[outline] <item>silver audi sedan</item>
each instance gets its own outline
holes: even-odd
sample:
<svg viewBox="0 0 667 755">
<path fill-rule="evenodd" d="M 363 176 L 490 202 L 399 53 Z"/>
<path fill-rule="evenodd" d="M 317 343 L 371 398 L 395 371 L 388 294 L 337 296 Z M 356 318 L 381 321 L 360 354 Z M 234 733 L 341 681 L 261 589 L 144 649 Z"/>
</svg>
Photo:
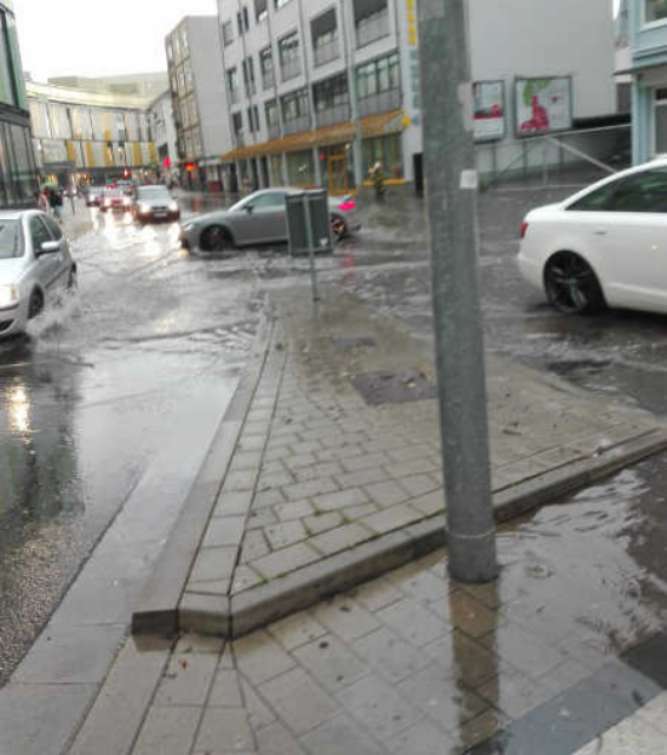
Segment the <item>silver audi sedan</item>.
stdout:
<svg viewBox="0 0 667 755">
<path fill-rule="evenodd" d="M 0 336 L 7 336 L 24 331 L 29 320 L 37 316 L 47 307 L 60 300 L 64 292 L 76 286 L 77 267 L 71 255 L 68 243 L 59 224 L 49 216 L 39 211 L 26 210 L 22 211 L 0 211 Z"/>
<path fill-rule="evenodd" d="M 285 243 L 288 239 L 285 199 L 287 195 L 303 193 L 301 189 L 286 187 L 275 187 L 254 192 L 228 209 L 212 212 L 189 219 L 182 227 L 180 237 L 182 245 L 189 249 L 220 252 L 237 247 L 273 243 Z M 332 235 L 336 239 L 340 239 L 361 227 L 356 210 L 356 201 L 350 197 L 328 198 Z"/>
</svg>

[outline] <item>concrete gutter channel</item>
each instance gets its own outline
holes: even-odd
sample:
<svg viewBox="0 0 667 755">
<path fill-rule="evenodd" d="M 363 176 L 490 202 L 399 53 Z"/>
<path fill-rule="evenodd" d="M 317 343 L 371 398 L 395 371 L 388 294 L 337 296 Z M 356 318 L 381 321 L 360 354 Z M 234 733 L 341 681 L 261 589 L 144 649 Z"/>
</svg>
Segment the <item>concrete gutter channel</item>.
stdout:
<svg viewBox="0 0 667 755">
<path fill-rule="evenodd" d="M 173 635 L 179 632 L 189 632 L 235 639 L 291 613 L 310 607 L 322 599 L 344 591 L 442 547 L 447 541 L 444 517 L 441 513 L 367 541 L 281 577 L 233 595 L 230 587 L 226 595 L 194 595 L 186 592 L 198 552 L 221 491 L 248 412 L 270 357 L 276 360 L 275 318 L 270 317 L 256 343 L 264 349 L 262 356 L 256 353 L 226 414 L 173 533 L 132 617 L 132 632 L 136 635 Z M 594 483 L 627 466 L 667 448 L 667 430 L 657 425 L 641 432 L 629 439 L 613 440 L 584 460 L 569 462 L 513 485 L 495 490 L 493 494 L 496 522 L 505 522 L 534 510 L 558 498 Z M 237 549 L 235 568 L 239 565 L 240 545 Z"/>
</svg>

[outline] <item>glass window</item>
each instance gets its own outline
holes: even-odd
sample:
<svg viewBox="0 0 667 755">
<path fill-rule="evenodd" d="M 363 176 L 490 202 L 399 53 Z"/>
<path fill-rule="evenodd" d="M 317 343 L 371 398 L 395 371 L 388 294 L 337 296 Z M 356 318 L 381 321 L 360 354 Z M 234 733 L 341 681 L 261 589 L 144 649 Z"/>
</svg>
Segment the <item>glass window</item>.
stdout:
<svg viewBox="0 0 667 755">
<path fill-rule="evenodd" d="M 249 130 L 253 133 L 259 131 L 260 127 L 259 122 L 259 112 L 257 106 L 252 106 L 247 109 L 247 117 L 249 125 Z"/>
<path fill-rule="evenodd" d="M 241 36 L 245 32 L 249 31 L 249 16 L 247 7 L 245 7 L 237 13 L 237 20 L 239 35 Z"/>
<path fill-rule="evenodd" d="M 7 259 L 21 256 L 23 252 L 20 226 L 20 222 L 16 220 L 0 220 L 0 259 Z"/>
<path fill-rule="evenodd" d="M 261 195 L 252 200 L 252 205 L 254 209 L 276 209 L 278 208 L 283 209 L 285 206 L 285 192 L 270 192 Z"/>
<path fill-rule="evenodd" d="M 297 152 L 287 154 L 287 166 L 288 180 L 290 185 L 299 186 L 311 186 L 315 184 L 314 173 L 314 163 L 312 150 Z"/>
<path fill-rule="evenodd" d="M 667 152 L 667 101 L 655 106 L 655 150 L 656 154 L 662 154 Z"/>
<path fill-rule="evenodd" d="M 16 26 L 14 18 L 11 14 L 6 14 L 6 20 L 7 34 L 12 76 L 17 98 L 15 104 L 24 110 L 28 110 L 26 90 L 23 75 L 23 70 L 18 41 Z"/>
<path fill-rule="evenodd" d="M 400 134 L 392 134 L 387 136 L 368 139 L 364 140 L 362 146 L 362 156 L 364 167 L 369 168 L 378 162 L 382 165 L 385 173 L 388 177 L 395 178 L 403 178 L 403 168 L 401 138 Z"/>
<path fill-rule="evenodd" d="M 49 216 L 44 215 L 42 219 L 47 226 L 52 236 L 55 240 L 59 240 L 63 238 L 63 232 L 59 224 Z"/>
<path fill-rule="evenodd" d="M 298 32 L 295 31 L 281 39 L 278 46 L 279 50 L 279 58 L 284 81 L 299 75 L 301 71 L 300 65 L 299 42 Z"/>
<path fill-rule="evenodd" d="M 250 97 L 256 93 L 256 89 L 254 69 L 254 61 L 252 57 L 249 57 L 243 60 L 242 65 L 244 81 L 247 97 Z"/>
<path fill-rule="evenodd" d="M 593 191 L 583 197 L 571 205 L 566 209 L 574 211 L 601 211 L 607 209 L 611 198 L 616 190 L 618 185 L 618 181 L 614 181 L 598 189 Z"/>
<path fill-rule="evenodd" d="M 667 170 L 650 170 L 629 177 L 618 182 L 617 188 L 610 199 L 608 209 L 617 212 L 667 212 Z"/>
<path fill-rule="evenodd" d="M 10 105 L 15 105 L 15 99 L 12 78 L 12 71 L 9 63 L 10 55 L 8 40 L 6 35 L 4 22 L 6 14 L 0 12 L 0 101 Z"/>
<path fill-rule="evenodd" d="M 286 5 L 291 1 L 289 0 L 274 0 L 274 8 L 279 9 Z"/>
<path fill-rule="evenodd" d="M 243 131 L 243 121 L 241 112 L 237 112 L 232 115 L 232 119 L 233 127 L 235 135 L 239 136 Z"/>
<path fill-rule="evenodd" d="M 260 64 L 263 86 L 264 89 L 268 89 L 274 86 L 275 80 L 272 53 L 271 47 L 269 46 L 260 51 Z"/>
<path fill-rule="evenodd" d="M 667 0 L 644 0 L 645 4 L 645 21 L 648 23 L 664 19 L 667 19 Z"/>
<path fill-rule="evenodd" d="M 40 251 L 43 243 L 51 241 L 52 239 L 48 229 L 42 220 L 40 216 L 36 215 L 30 216 L 29 225 L 30 234 L 34 251 Z"/>
<path fill-rule="evenodd" d="M 313 86 L 315 107 L 317 111 L 325 110 L 343 105 L 347 105 L 349 102 L 347 75 L 343 73 L 318 83 Z"/>
<path fill-rule="evenodd" d="M 256 21 L 257 23 L 261 23 L 263 21 L 267 18 L 268 14 L 267 0 L 254 0 Z"/>
<path fill-rule="evenodd" d="M 233 24 L 231 20 L 227 20 L 229 21 L 224 22 L 222 26 L 223 43 L 226 46 L 230 45 L 233 41 Z"/>
<path fill-rule="evenodd" d="M 265 107 L 267 126 L 269 128 L 276 128 L 279 126 L 278 107 L 277 102 L 274 100 L 267 102 Z"/>
<path fill-rule="evenodd" d="M 231 103 L 234 104 L 239 101 L 239 91 L 238 72 L 236 67 L 228 69 L 226 75 L 227 81 L 227 85 Z"/>
</svg>

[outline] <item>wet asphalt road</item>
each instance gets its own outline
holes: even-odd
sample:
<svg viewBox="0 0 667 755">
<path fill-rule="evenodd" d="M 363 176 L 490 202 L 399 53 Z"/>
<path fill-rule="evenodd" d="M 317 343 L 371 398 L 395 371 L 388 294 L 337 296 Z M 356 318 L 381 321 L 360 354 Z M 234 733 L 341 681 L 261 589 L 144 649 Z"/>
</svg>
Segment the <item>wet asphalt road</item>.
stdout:
<svg viewBox="0 0 667 755">
<path fill-rule="evenodd" d="M 196 472 L 237 381 L 258 322 L 259 303 L 256 277 L 252 272 L 227 280 L 222 262 L 192 259 L 179 248 L 176 226 L 136 227 L 127 219 L 98 217 L 95 212 L 95 228 L 73 242 L 73 253 L 79 265 L 79 294 L 60 311 L 52 311 L 33 326 L 29 337 L 0 342 L 0 679 L 1 685 L 56 605 L 62 593 L 94 545 L 144 474 L 156 474 L 181 445 L 184 466 Z"/>
<path fill-rule="evenodd" d="M 101 217 L 91 210 L 95 227 L 74 241 L 73 251 L 79 265 L 80 293 L 58 313 L 53 313 L 31 328 L 30 337 L 0 343 L 0 680 L 3 684 L 112 519 L 149 469 L 154 475 L 174 452 L 174 444 L 182 445 L 184 462 L 196 470 L 236 384 L 258 323 L 263 290 L 301 282 L 306 296 L 309 283 L 307 260 L 291 261 L 282 249 L 267 249 L 221 258 L 190 256 L 178 247 L 176 226 L 136 227 L 127 219 Z M 574 186 L 547 189 L 514 187 L 490 191 L 480 198 L 482 291 L 487 347 L 660 415 L 667 414 L 667 395 L 663 388 L 667 361 L 667 321 L 664 317 L 613 311 L 591 319 L 566 317 L 554 312 L 518 278 L 514 261 L 519 223 L 533 205 L 555 201 L 575 190 Z M 432 337 L 428 255 L 421 202 L 390 196 L 385 206 L 368 205 L 363 211 L 364 230 L 338 246 L 334 255 L 317 261 L 322 280 L 338 284 L 405 321 L 415 334 L 429 341 Z M 659 461 L 644 466 L 647 487 L 663 487 Z M 206 203 L 195 197 L 186 211 L 207 209 Z M 604 493 L 614 497 L 614 485 Z"/>
</svg>

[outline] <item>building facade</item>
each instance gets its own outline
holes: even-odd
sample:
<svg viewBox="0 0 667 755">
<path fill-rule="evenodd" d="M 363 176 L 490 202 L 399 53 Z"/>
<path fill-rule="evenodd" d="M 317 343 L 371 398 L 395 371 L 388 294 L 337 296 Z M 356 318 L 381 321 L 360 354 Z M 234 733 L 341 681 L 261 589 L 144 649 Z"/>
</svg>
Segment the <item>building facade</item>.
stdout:
<svg viewBox="0 0 667 755">
<path fill-rule="evenodd" d="M 175 174 L 179 160 L 177 146 L 177 135 L 174 121 L 172 97 L 169 88 L 158 96 L 149 106 L 148 111 L 150 128 L 157 151 L 158 157 L 160 178 L 168 182 L 172 180 Z"/>
<path fill-rule="evenodd" d="M 225 108 L 224 83 L 217 16 L 189 16 L 184 18 L 168 36 L 165 41 L 174 120 L 176 129 L 179 166 L 183 183 L 190 188 L 207 188 L 218 191 L 223 186 L 223 167 L 221 155 L 229 149 L 228 117 Z"/>
<path fill-rule="evenodd" d="M 0 1 L 0 206 L 7 207 L 25 206 L 34 203 L 34 195 L 39 186 L 39 179 L 30 134 L 30 122 L 26 92 L 15 21 L 11 2 Z"/>
<path fill-rule="evenodd" d="M 364 180 L 371 165 L 381 161 L 389 181 L 422 183 L 422 139 L 417 0 L 218 0 L 230 148 L 221 155 L 226 175 L 254 188 L 271 184 L 327 185 L 331 192 L 343 193 Z M 530 0 L 506 0 L 502 3 L 469 0 L 476 136 L 480 172 L 501 172 L 518 160 L 530 161 L 528 142 L 532 136 L 575 129 L 591 119 L 600 119 L 615 113 L 614 62 L 614 24 L 609 0 Z"/>
<path fill-rule="evenodd" d="M 645 162 L 658 154 L 667 153 L 667 0 L 630 0 L 627 7 L 631 58 L 631 66 L 628 70 L 632 77 L 633 163 Z M 627 71 L 618 71 L 622 75 Z"/>
<path fill-rule="evenodd" d="M 63 186 L 84 183 L 102 184 L 109 179 L 134 176 L 141 178 L 158 167 L 158 153 L 150 131 L 147 100 L 135 97 L 89 92 L 84 90 L 27 82 L 27 97 L 31 116 L 35 153 L 39 169 L 44 176 L 57 181 Z"/>
</svg>

